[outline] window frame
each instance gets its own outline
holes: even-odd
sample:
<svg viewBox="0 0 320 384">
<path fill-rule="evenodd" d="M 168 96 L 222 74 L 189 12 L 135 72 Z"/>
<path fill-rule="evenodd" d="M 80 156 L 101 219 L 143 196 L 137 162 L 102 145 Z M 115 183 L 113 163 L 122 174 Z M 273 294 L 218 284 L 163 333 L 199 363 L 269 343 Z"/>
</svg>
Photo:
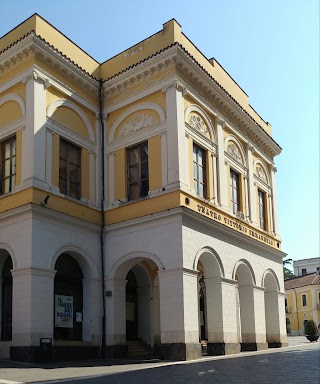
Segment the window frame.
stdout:
<svg viewBox="0 0 320 384">
<path fill-rule="evenodd" d="M 306 307 L 308 305 L 307 302 L 307 295 L 305 294 L 301 294 L 301 297 L 302 307 Z"/>
<path fill-rule="evenodd" d="M 241 174 L 237 171 L 230 167 L 229 178 L 229 189 L 230 193 L 229 200 L 231 210 L 233 214 L 237 214 L 237 212 L 241 211 Z M 237 184 L 238 185 L 234 186 L 234 180 L 235 180 L 233 176 L 237 176 Z M 235 195 L 234 193 L 235 189 L 236 191 L 237 202 L 235 203 L 234 199 Z M 235 207 L 237 207 L 236 211 Z"/>
<path fill-rule="evenodd" d="M 60 137 L 59 148 L 59 191 L 66 196 L 68 196 L 77 200 L 81 200 L 81 175 L 82 165 L 81 152 L 82 148 L 72 142 L 69 141 L 62 137 Z M 79 164 L 73 163 L 70 159 L 70 150 L 75 149 L 78 151 L 79 160 Z M 70 180 L 70 173 L 71 173 L 70 169 L 71 165 L 77 167 L 78 171 L 78 176 L 77 181 Z M 65 161 L 66 165 L 66 177 L 62 176 L 60 172 L 60 160 Z M 61 158 L 61 143 L 66 143 L 66 159 Z M 76 195 L 71 195 L 70 187 L 71 183 L 77 185 L 77 191 Z M 61 183 L 61 179 L 65 179 L 66 187 L 62 189 Z"/>
<path fill-rule="evenodd" d="M 143 198 L 147 197 L 149 193 L 149 180 L 150 176 L 149 171 L 149 156 L 148 152 L 149 150 L 148 139 L 142 142 L 134 145 L 126 149 L 127 162 L 127 197 L 128 201 L 134 201 Z M 130 164 L 130 152 L 135 150 L 138 149 L 138 162 L 135 164 Z M 138 174 L 137 181 L 131 181 L 130 170 L 134 168 L 135 166 L 138 170 Z M 134 186 L 139 185 L 139 197 L 132 197 L 131 191 L 133 191 Z M 147 164 L 146 168 L 147 170 L 147 177 L 142 177 L 142 168 L 144 164 Z M 147 148 L 146 154 L 148 159 L 142 160 L 142 148 Z M 147 188 L 144 188 L 146 184 Z"/>
<path fill-rule="evenodd" d="M 16 170 L 17 148 L 17 141 L 16 134 L 8 137 L 0 141 L 0 195 L 2 195 L 14 191 L 16 184 Z M 5 152 L 4 145 L 9 142 L 10 144 L 10 156 L 7 158 L 4 157 Z M 9 160 L 9 173 L 7 176 L 5 169 L 5 164 Z M 6 192 L 5 185 L 5 180 L 9 180 L 9 188 Z M 13 149 L 13 142 L 14 144 L 14 152 Z M 12 170 L 14 166 L 14 171 Z"/>
<path fill-rule="evenodd" d="M 207 150 L 197 144 L 197 143 L 193 142 L 193 150 L 192 154 L 193 168 L 193 187 L 196 194 L 202 198 L 206 199 L 207 195 Z M 202 156 L 203 164 L 200 164 L 199 159 L 199 153 L 202 153 Z M 200 169 L 202 169 L 203 179 L 201 183 L 200 176 Z M 201 196 L 201 190 L 200 186 L 202 186 L 202 189 L 203 193 Z M 196 170 L 196 174 L 195 176 L 195 172 Z M 195 152 L 196 149 L 196 154 Z"/>
<path fill-rule="evenodd" d="M 259 225 L 261 229 L 266 230 L 267 226 L 267 221 L 266 223 L 267 218 L 266 203 L 266 193 L 262 189 L 258 188 L 258 211 L 259 221 Z"/>
</svg>

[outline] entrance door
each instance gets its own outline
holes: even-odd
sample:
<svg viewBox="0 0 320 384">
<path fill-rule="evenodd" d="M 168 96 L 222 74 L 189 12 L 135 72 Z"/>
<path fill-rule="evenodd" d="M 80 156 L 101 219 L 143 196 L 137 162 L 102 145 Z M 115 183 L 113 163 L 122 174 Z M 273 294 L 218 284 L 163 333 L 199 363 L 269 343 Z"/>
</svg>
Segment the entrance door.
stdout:
<svg viewBox="0 0 320 384">
<path fill-rule="evenodd" d="M 132 271 L 130 270 L 127 275 L 126 280 L 127 278 L 126 291 L 126 337 L 127 341 L 138 340 L 138 309 L 137 286 L 137 282 L 135 277 Z"/>
<path fill-rule="evenodd" d="M 1 321 L 1 341 L 8 341 L 12 340 L 12 276 L 10 271 L 13 267 L 10 255 L 6 260 L 4 264 L 2 275 L 2 309 L 1 314 L 2 312 Z"/>
<path fill-rule="evenodd" d="M 199 302 L 200 308 L 200 332 L 201 340 L 207 340 L 206 331 L 206 312 L 205 314 L 206 309 L 206 305 L 204 293 L 202 287 L 200 290 L 200 304 Z"/>
</svg>

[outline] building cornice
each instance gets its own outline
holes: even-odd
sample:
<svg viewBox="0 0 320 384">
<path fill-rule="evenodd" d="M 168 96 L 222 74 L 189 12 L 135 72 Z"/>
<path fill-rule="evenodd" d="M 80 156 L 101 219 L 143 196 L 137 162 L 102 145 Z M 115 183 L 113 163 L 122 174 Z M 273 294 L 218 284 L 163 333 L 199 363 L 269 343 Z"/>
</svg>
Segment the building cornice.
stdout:
<svg viewBox="0 0 320 384">
<path fill-rule="evenodd" d="M 89 93 L 97 95 L 99 88 L 98 80 L 92 76 L 72 61 L 65 55 L 43 39 L 33 31 L 32 31 L 2 52 L 0 58 L 0 76 L 2 76 L 8 71 L 33 56 L 38 57 L 70 80 L 74 82 L 79 86 L 87 90 Z"/>
</svg>

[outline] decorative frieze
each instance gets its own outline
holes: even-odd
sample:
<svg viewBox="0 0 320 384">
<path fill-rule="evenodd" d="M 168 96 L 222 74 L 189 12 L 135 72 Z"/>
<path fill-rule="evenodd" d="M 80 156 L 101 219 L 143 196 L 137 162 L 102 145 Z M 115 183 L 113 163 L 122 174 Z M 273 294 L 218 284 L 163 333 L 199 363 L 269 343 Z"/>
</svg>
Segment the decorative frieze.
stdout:
<svg viewBox="0 0 320 384">
<path fill-rule="evenodd" d="M 268 183 L 266 174 L 263 168 L 259 165 L 257 165 L 255 171 L 256 176 L 265 183 L 267 184 Z"/>
<path fill-rule="evenodd" d="M 242 157 L 239 150 L 235 144 L 233 143 L 229 143 L 227 149 L 227 153 L 234 159 L 238 162 L 242 164 L 243 163 L 242 158 Z"/>
<path fill-rule="evenodd" d="M 189 124 L 198 131 L 202 134 L 206 136 L 208 135 L 208 129 L 206 124 L 202 118 L 199 115 L 195 114 L 190 114 L 189 120 Z"/>
<path fill-rule="evenodd" d="M 137 113 L 127 120 L 127 121 L 120 130 L 119 137 L 125 137 L 140 129 L 149 127 L 155 125 L 159 123 L 159 119 L 155 116 L 150 115 L 147 113 Z"/>
</svg>

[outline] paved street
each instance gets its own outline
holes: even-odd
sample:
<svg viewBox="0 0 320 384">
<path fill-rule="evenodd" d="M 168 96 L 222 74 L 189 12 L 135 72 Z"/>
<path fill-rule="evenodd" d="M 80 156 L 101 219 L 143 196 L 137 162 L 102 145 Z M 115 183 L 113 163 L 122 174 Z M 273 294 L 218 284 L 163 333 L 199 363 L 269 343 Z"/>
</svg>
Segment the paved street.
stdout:
<svg viewBox="0 0 320 384">
<path fill-rule="evenodd" d="M 244 353 L 234 356 L 210 357 L 188 363 L 184 362 L 174 363 L 163 362 L 95 361 L 58 363 L 43 365 L 19 364 L 0 360 L 0 384 L 41 383 L 104 384 L 113 383 L 129 384 L 178 383 L 196 383 L 265 384 L 269 383 L 294 384 L 302 383 L 311 384 L 320 384 L 320 355 L 319 351 L 320 343 L 308 343 L 304 337 L 289 338 L 290 347 L 259 352 Z"/>
</svg>

